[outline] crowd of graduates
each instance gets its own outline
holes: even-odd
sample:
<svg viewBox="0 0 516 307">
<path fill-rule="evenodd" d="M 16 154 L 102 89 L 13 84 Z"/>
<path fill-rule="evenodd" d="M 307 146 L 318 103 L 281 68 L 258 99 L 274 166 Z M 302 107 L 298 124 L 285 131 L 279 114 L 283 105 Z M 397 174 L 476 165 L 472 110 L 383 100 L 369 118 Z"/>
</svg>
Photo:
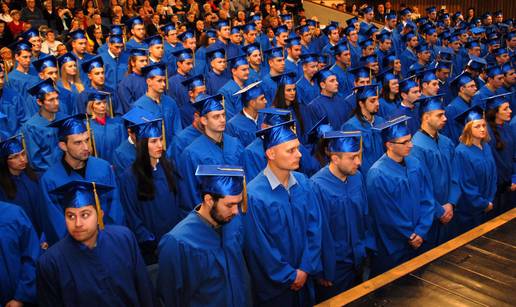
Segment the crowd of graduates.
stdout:
<svg viewBox="0 0 516 307">
<path fill-rule="evenodd" d="M 279 3 L 280 15 L 268 0 L 262 13 L 259 1 L 242 14 L 213 16 L 214 1 L 205 1 L 205 15 L 172 11 L 168 19 L 114 16 L 106 37 L 92 54 L 92 35 L 81 29 L 62 34 L 65 49 L 57 55 L 42 53 L 43 33 L 30 27 L 10 44 L 14 65 L 0 64 L 0 306 L 251 306 L 311 306 L 380 274 L 508 210 L 516 205 L 516 119 L 511 110 L 516 109 L 516 27 L 499 11 L 466 21 L 462 14 L 427 8 L 426 15 L 413 21 L 409 7 L 384 13 L 382 27 L 375 26 L 375 9 L 364 5 L 361 16 L 322 25 L 315 16 L 308 20 L 295 0 Z M 200 19 L 208 28 L 195 27 Z"/>
</svg>

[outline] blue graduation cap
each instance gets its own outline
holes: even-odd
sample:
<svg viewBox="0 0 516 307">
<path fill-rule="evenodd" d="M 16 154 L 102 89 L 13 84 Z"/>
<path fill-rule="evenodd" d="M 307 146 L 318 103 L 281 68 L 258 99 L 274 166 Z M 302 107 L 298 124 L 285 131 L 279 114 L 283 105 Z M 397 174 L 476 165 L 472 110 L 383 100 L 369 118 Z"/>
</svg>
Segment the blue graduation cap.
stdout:
<svg viewBox="0 0 516 307">
<path fill-rule="evenodd" d="M 329 59 L 328 55 L 324 54 L 320 54 L 322 55 L 318 55 L 318 63 L 322 63 L 326 65 L 330 64 L 328 63 Z"/>
<path fill-rule="evenodd" d="M 292 120 L 292 115 L 290 110 L 275 108 L 269 107 L 271 108 L 265 108 L 258 111 L 260 113 L 264 115 L 263 118 L 263 123 L 269 126 L 272 126 L 277 125 L 281 123 L 287 122 Z"/>
<path fill-rule="evenodd" d="M 465 125 L 470 122 L 476 120 L 480 120 L 484 118 L 484 111 L 481 106 L 475 105 L 461 113 L 457 115 L 454 119 L 458 122 L 464 125 Z"/>
<path fill-rule="evenodd" d="M 109 35 L 112 36 L 122 36 L 124 34 L 123 30 L 122 25 L 111 25 L 110 28 Z"/>
<path fill-rule="evenodd" d="M 358 22 L 358 18 L 357 17 L 353 17 L 351 18 L 347 20 L 346 21 L 346 25 L 347 23 L 348 27 L 353 25 Z"/>
<path fill-rule="evenodd" d="M 316 21 L 312 19 L 307 19 L 306 22 L 309 27 L 317 27 L 317 21 Z"/>
<path fill-rule="evenodd" d="M 281 25 L 277 27 L 274 30 L 274 32 L 275 36 L 279 36 L 282 33 L 287 33 L 289 32 L 287 26 L 285 25 Z"/>
<path fill-rule="evenodd" d="M 124 39 L 122 35 L 110 35 L 108 42 L 111 44 L 122 44 L 124 43 Z"/>
<path fill-rule="evenodd" d="M 475 35 L 479 35 L 486 32 L 484 28 L 482 27 L 473 27 L 475 28 L 471 28 L 470 31 Z"/>
<path fill-rule="evenodd" d="M 420 107 L 419 109 L 420 115 L 425 114 L 423 113 L 439 110 L 445 110 L 445 107 L 442 100 L 444 94 L 439 94 L 441 95 L 429 96 L 425 96 L 420 103 Z"/>
<path fill-rule="evenodd" d="M 374 35 L 373 34 L 378 32 L 379 30 L 378 26 L 377 28 L 373 23 L 372 25 L 370 25 L 367 29 L 364 34 L 365 34 L 366 37 L 370 38 Z"/>
<path fill-rule="evenodd" d="M 363 14 L 367 14 L 374 11 L 373 7 L 369 6 L 366 7 L 362 10 Z"/>
<path fill-rule="evenodd" d="M 91 101 L 105 101 L 110 95 L 110 93 L 103 91 L 93 90 L 89 90 L 91 91 L 87 91 L 88 97 L 88 102 Z"/>
<path fill-rule="evenodd" d="M 172 52 L 172 53 L 177 59 L 178 62 L 182 62 L 189 59 L 193 59 L 193 51 L 189 48 L 182 48 L 180 49 Z"/>
<path fill-rule="evenodd" d="M 507 93 L 499 94 L 485 98 L 482 99 L 482 101 L 485 101 L 486 108 L 489 110 L 498 108 L 501 105 L 506 102 L 510 102 L 510 99 L 508 99 L 508 96 L 513 94 L 515 92 L 511 92 Z"/>
<path fill-rule="evenodd" d="M 148 49 L 138 48 L 134 48 L 130 49 L 129 53 L 131 57 L 134 56 L 148 56 Z"/>
<path fill-rule="evenodd" d="M 382 43 L 386 41 L 386 40 L 390 40 L 392 39 L 392 35 L 391 33 L 387 31 L 383 31 L 376 37 L 378 41 L 382 42 Z"/>
<path fill-rule="evenodd" d="M 58 92 L 56 88 L 55 89 L 53 81 L 51 78 L 47 78 L 49 79 L 39 81 L 39 82 L 30 88 L 28 90 L 29 94 L 36 97 L 37 99 L 44 100 L 45 95 L 49 93 L 56 92 Z"/>
<path fill-rule="evenodd" d="M 276 83 L 278 85 L 291 85 L 296 84 L 297 80 L 299 80 L 295 77 L 297 76 L 295 72 L 291 71 L 290 72 L 286 72 L 278 75 L 276 76 L 271 77 Z"/>
<path fill-rule="evenodd" d="M 260 52 L 261 52 L 261 48 L 259 44 L 259 43 L 254 42 L 256 43 L 245 45 L 247 46 L 243 46 L 242 49 L 248 57 L 249 56 L 255 51 L 257 50 Z"/>
<path fill-rule="evenodd" d="M 419 44 L 419 45 L 415 47 L 416 52 L 419 53 L 426 51 L 430 51 L 430 48 L 428 44 L 426 43 L 423 43 Z"/>
<path fill-rule="evenodd" d="M 435 6 L 429 6 L 431 7 L 427 7 L 426 10 L 427 13 L 437 12 L 437 10 Z"/>
<path fill-rule="evenodd" d="M 376 63 L 378 62 L 377 54 L 375 53 L 365 56 L 362 56 L 360 59 L 360 63 L 362 63 L 364 65 Z"/>
<path fill-rule="evenodd" d="M 411 134 L 410 133 L 407 126 L 407 121 L 411 118 L 403 114 L 402 116 L 392 119 L 373 127 L 373 129 L 381 131 L 382 141 L 385 143 Z"/>
<path fill-rule="evenodd" d="M 99 194 L 101 195 L 114 189 L 113 186 L 92 182 L 80 180 L 72 180 L 49 192 L 58 197 L 58 201 L 63 210 L 70 208 L 80 208 L 91 205 L 95 206 L 97 211 L 98 224 L 100 229 L 104 229 L 103 216 L 101 212 L 101 206 L 99 200 Z"/>
<path fill-rule="evenodd" d="M 330 31 L 336 30 L 338 29 L 338 25 L 336 24 L 331 24 L 331 23 L 325 27 L 323 31 L 326 35 L 328 35 L 332 32 Z"/>
<path fill-rule="evenodd" d="M 305 33 L 310 32 L 310 27 L 307 25 L 303 25 L 296 27 L 295 31 L 296 30 L 301 35 L 303 35 Z"/>
<path fill-rule="evenodd" d="M 470 54 L 470 59 L 467 64 L 468 67 L 475 71 L 480 71 L 484 70 L 487 65 L 487 61 L 485 59 L 471 55 Z"/>
<path fill-rule="evenodd" d="M 237 95 L 241 95 L 241 98 L 244 105 L 247 106 L 250 101 L 259 97 L 263 95 L 265 95 L 265 93 L 261 85 L 262 81 L 258 81 L 248 85 L 240 90 L 233 94 L 233 96 Z"/>
<path fill-rule="evenodd" d="M 225 59 L 226 54 L 224 48 L 207 48 L 206 57 L 210 63 L 212 61 L 215 59 L 222 58 L 220 59 Z"/>
<path fill-rule="evenodd" d="M 418 83 L 415 82 L 413 77 L 409 77 L 399 82 L 399 86 L 400 92 L 406 93 L 410 91 L 410 89 L 414 88 L 415 87 L 419 87 Z"/>
<path fill-rule="evenodd" d="M 384 86 L 388 86 L 388 82 L 395 79 L 399 79 L 398 78 L 397 76 L 393 74 L 393 68 L 391 67 L 389 67 L 381 71 L 377 74 L 377 79 L 382 81 L 382 83 Z"/>
<path fill-rule="evenodd" d="M 298 138 L 295 132 L 295 121 L 291 121 L 285 122 L 263 129 L 256 132 L 257 137 L 261 137 L 263 141 L 264 151 L 270 148 L 278 145 Z"/>
<path fill-rule="evenodd" d="M 255 14 L 250 16 L 249 15 L 248 22 L 252 22 L 261 21 L 262 19 L 261 15 L 259 14 Z"/>
<path fill-rule="evenodd" d="M 241 55 L 228 59 L 230 69 L 235 69 L 243 65 L 249 65 L 246 55 Z"/>
<path fill-rule="evenodd" d="M 196 170 L 195 175 L 200 177 L 200 189 L 201 193 L 205 193 L 213 195 L 232 196 L 240 195 L 240 193 L 243 193 L 243 198 L 242 211 L 244 214 L 247 210 L 247 195 L 245 178 L 244 167 L 232 165 L 199 165 Z"/>
<path fill-rule="evenodd" d="M 144 25 L 144 22 L 142 18 L 138 16 L 128 19 L 125 23 L 128 29 L 132 29 L 135 25 Z"/>
<path fill-rule="evenodd" d="M 464 71 L 453 79 L 450 83 L 451 88 L 454 94 L 458 93 L 459 89 L 463 86 L 470 82 L 474 81 L 469 73 Z"/>
<path fill-rule="evenodd" d="M 89 131 L 88 130 L 84 122 L 85 117 L 86 118 L 85 114 L 78 114 L 65 117 L 48 124 L 48 127 L 58 128 L 58 135 L 60 140 L 64 139 L 64 137 L 71 135 L 80 134 L 84 132 Z"/>
<path fill-rule="evenodd" d="M 304 53 L 306 54 L 301 54 L 300 59 L 300 61 L 302 64 L 314 62 L 318 62 L 318 55 L 314 53 Z"/>
<path fill-rule="evenodd" d="M 399 59 L 393 51 L 385 56 L 384 57 L 382 61 L 382 66 L 385 67 L 386 67 L 393 63 L 394 61 Z"/>
<path fill-rule="evenodd" d="M 198 87 L 202 87 L 205 86 L 204 77 L 202 74 L 197 74 L 199 75 L 195 75 L 181 82 L 184 87 L 185 87 L 190 91 Z"/>
<path fill-rule="evenodd" d="M 284 57 L 283 50 L 281 47 L 274 47 L 264 51 L 264 55 L 267 56 L 268 59 L 278 58 L 282 58 Z"/>
<path fill-rule="evenodd" d="M 436 69 L 437 68 L 428 68 L 430 69 L 426 69 L 417 73 L 416 76 L 420 83 L 421 84 L 430 82 L 434 80 L 438 80 L 437 76 L 435 75 Z"/>
<path fill-rule="evenodd" d="M 293 19 L 292 14 L 280 14 L 280 17 L 282 21 L 286 21 L 291 20 Z"/>
<path fill-rule="evenodd" d="M 77 59 L 75 55 L 71 52 L 68 52 L 63 55 L 57 58 L 58 63 L 59 67 L 61 67 L 65 64 L 69 62 L 77 62 Z"/>
<path fill-rule="evenodd" d="M 389 13 L 385 15 L 385 19 L 388 20 L 398 19 L 397 18 L 397 16 L 395 12 L 392 11 L 390 12 Z"/>
<path fill-rule="evenodd" d="M 133 107 L 133 108 L 123 115 L 122 118 L 123 119 L 125 124 L 128 128 L 132 126 L 150 121 L 154 119 L 156 119 L 154 114 L 146 110 L 139 107 Z"/>
<path fill-rule="evenodd" d="M 502 56 L 503 54 L 507 54 L 509 53 L 507 49 L 505 48 L 498 48 L 494 50 L 493 49 L 493 54 L 496 56 Z"/>
<path fill-rule="evenodd" d="M 440 60 L 442 61 L 438 61 L 435 65 L 435 68 L 438 69 L 446 69 L 451 70 L 453 63 L 450 61 Z"/>
<path fill-rule="evenodd" d="M 368 48 L 366 47 L 370 46 L 374 45 L 374 40 L 371 38 L 367 38 L 365 39 L 364 39 L 359 42 L 359 46 L 363 49 Z"/>
<path fill-rule="evenodd" d="M 196 99 L 195 103 L 193 104 L 199 113 L 200 116 L 203 116 L 213 111 L 219 111 L 224 110 L 223 101 L 224 98 L 222 94 L 213 95 L 209 96 L 208 95 L 200 94 Z"/>
<path fill-rule="evenodd" d="M 32 46 L 33 45 L 29 42 L 25 40 L 21 40 L 10 45 L 10 49 L 16 54 L 18 54 L 22 51 L 26 51 L 31 52 Z"/>
<path fill-rule="evenodd" d="M 166 64 L 164 63 L 155 63 L 146 66 L 141 69 L 142 75 L 144 75 L 146 79 L 147 79 L 158 76 L 167 76 L 166 68 Z"/>
<path fill-rule="evenodd" d="M 356 80 L 360 78 L 370 78 L 371 76 L 371 70 L 367 67 L 363 65 L 359 65 L 349 70 L 349 73 L 353 74 L 355 79 Z"/>
<path fill-rule="evenodd" d="M 314 79 L 316 80 L 318 85 L 322 82 L 327 81 L 325 80 L 332 76 L 336 76 L 337 75 L 328 68 L 330 67 L 325 67 L 320 70 L 314 75 Z"/>
<path fill-rule="evenodd" d="M 195 38 L 195 34 L 192 32 L 188 30 L 178 35 L 178 39 L 182 42 L 185 42 L 186 40 L 191 38 Z"/>
<path fill-rule="evenodd" d="M 69 37 L 70 36 L 72 41 L 78 40 L 81 39 L 87 39 L 85 31 L 84 31 L 80 29 L 69 33 Z"/>
<path fill-rule="evenodd" d="M 154 45 L 162 45 L 163 43 L 163 39 L 161 35 L 156 35 L 148 37 L 143 40 L 148 46 L 149 48 Z"/>
<path fill-rule="evenodd" d="M 427 27 L 424 32 L 427 35 L 433 35 L 437 31 L 435 27 L 429 26 L 431 27 Z"/>
<path fill-rule="evenodd" d="M 39 37 L 39 31 L 35 28 L 34 27 L 24 32 L 20 35 L 23 39 L 28 40 L 34 37 Z"/>
<path fill-rule="evenodd" d="M 378 96 L 378 84 L 372 84 L 368 85 L 360 86 L 353 88 L 356 89 L 356 97 L 357 101 L 361 100 L 359 101 L 365 100 L 368 98 Z"/>
<path fill-rule="evenodd" d="M 333 153 L 344 152 L 360 152 L 362 145 L 362 136 L 360 131 L 329 131 L 324 133 L 323 138 L 329 141 L 328 144 L 328 151 Z"/>
<path fill-rule="evenodd" d="M 19 134 L 11 137 L 0 142 L 0 157 L 2 158 L 6 158 L 10 156 L 11 155 L 16 154 L 21 152 L 25 149 L 23 145 L 23 135 Z"/>
<path fill-rule="evenodd" d="M 236 34 L 240 34 L 240 33 L 242 30 L 242 26 L 235 26 L 230 29 L 230 33 L 231 35 Z"/>
<path fill-rule="evenodd" d="M 168 32 L 176 30 L 176 29 L 175 25 L 171 23 L 168 23 L 164 25 L 160 28 L 164 34 L 165 35 L 169 34 L 168 33 Z"/>
<path fill-rule="evenodd" d="M 162 136 L 163 121 L 162 118 L 155 119 L 132 125 L 128 126 L 135 134 L 137 140 L 152 138 L 161 138 Z"/>
<path fill-rule="evenodd" d="M 497 75 L 502 75 L 504 74 L 499 66 L 495 65 L 494 65 L 486 68 L 486 73 L 488 77 L 493 78 Z"/>
<path fill-rule="evenodd" d="M 230 27 L 229 21 L 227 20 L 220 19 L 217 24 L 216 28 L 218 29 L 216 30 L 220 30 L 223 27 Z"/>
<path fill-rule="evenodd" d="M 504 74 L 506 74 L 512 70 L 516 69 L 515 68 L 510 62 L 507 62 L 503 64 L 500 67 L 500 68 Z"/>
<path fill-rule="evenodd" d="M 401 36 L 402 41 L 406 43 L 406 42 L 410 41 L 413 37 L 417 37 L 416 36 L 413 32 L 410 32 L 406 34 Z"/>
<path fill-rule="evenodd" d="M 217 38 L 217 34 L 215 30 L 211 29 L 209 29 L 204 32 L 207 37 L 210 38 Z"/>
<path fill-rule="evenodd" d="M 256 25 L 253 21 L 252 23 L 248 23 L 245 25 L 244 25 L 243 29 L 244 33 L 248 33 L 248 32 L 256 30 Z"/>
<path fill-rule="evenodd" d="M 448 61 L 452 61 L 453 59 L 453 54 L 451 50 L 447 49 L 443 49 L 438 52 L 438 56 L 440 60 Z"/>
<path fill-rule="evenodd" d="M 98 55 L 99 56 L 95 56 L 83 62 L 81 65 L 82 70 L 87 73 L 91 72 L 92 69 L 98 68 L 102 68 L 104 67 L 104 63 L 102 57 Z"/>
<path fill-rule="evenodd" d="M 329 124 L 328 117 L 326 116 L 321 117 L 316 123 L 312 125 L 312 127 L 308 130 L 307 135 L 307 139 L 308 143 L 313 144 L 317 144 L 318 140 L 323 138 L 324 134 L 325 133 L 333 130 L 333 129 Z"/>
<path fill-rule="evenodd" d="M 40 73 L 44 71 L 45 69 L 50 67 L 53 68 L 57 68 L 57 61 L 56 57 L 52 55 L 48 55 L 35 61 L 32 63 L 34 66 L 37 72 Z"/>
<path fill-rule="evenodd" d="M 345 35 L 349 36 L 351 32 L 358 30 L 352 25 L 349 26 L 344 29 L 344 31 Z"/>
<path fill-rule="evenodd" d="M 288 48 L 292 47 L 293 46 L 301 46 L 301 40 L 299 36 L 294 36 L 296 37 L 292 37 L 285 40 L 286 46 Z"/>
<path fill-rule="evenodd" d="M 402 9 L 400 12 L 400 16 L 404 16 L 408 15 L 412 13 L 411 9 L 407 7 L 407 8 Z"/>
</svg>

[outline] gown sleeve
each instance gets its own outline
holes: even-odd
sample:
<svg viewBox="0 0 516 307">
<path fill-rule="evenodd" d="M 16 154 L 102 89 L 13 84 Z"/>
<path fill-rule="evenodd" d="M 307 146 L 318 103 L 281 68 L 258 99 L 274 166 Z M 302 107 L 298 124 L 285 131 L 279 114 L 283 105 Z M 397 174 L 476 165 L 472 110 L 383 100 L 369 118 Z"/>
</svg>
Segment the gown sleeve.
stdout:
<svg viewBox="0 0 516 307">
<path fill-rule="evenodd" d="M 38 302 L 39 306 L 46 307 L 57 307 L 64 306 L 64 302 L 61 296 L 58 282 L 59 278 L 57 275 L 57 270 L 56 265 L 50 257 L 41 257 L 37 265 L 37 286 Z"/>
</svg>

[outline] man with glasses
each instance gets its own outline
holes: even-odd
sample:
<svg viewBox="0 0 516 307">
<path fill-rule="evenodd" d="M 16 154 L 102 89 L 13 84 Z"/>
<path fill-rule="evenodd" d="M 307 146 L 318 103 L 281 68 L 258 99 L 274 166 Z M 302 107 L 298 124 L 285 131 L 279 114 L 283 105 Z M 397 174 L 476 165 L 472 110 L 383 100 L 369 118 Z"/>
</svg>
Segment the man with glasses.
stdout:
<svg viewBox="0 0 516 307">
<path fill-rule="evenodd" d="M 381 131 L 382 140 L 386 148 L 386 152 L 370 169 L 366 177 L 367 197 L 377 239 L 377 253 L 372 259 L 371 275 L 378 275 L 418 255 L 430 229 L 434 215 L 434 202 L 428 179 L 428 175 L 424 172 L 423 167 L 416 158 L 409 156 L 413 146 L 412 138 L 407 126 L 408 116 L 403 115 L 379 125 L 373 128 Z"/>
</svg>

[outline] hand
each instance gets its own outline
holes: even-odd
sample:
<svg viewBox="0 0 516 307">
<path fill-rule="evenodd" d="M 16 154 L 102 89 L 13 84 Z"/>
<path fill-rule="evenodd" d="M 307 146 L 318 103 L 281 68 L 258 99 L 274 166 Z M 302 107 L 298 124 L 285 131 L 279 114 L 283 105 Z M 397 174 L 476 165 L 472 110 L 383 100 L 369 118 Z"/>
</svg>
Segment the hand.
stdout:
<svg viewBox="0 0 516 307">
<path fill-rule="evenodd" d="M 486 213 L 492 210 L 494 205 L 492 205 L 494 204 L 490 202 L 486 208 L 484 210 L 485 214 Z"/>
<path fill-rule="evenodd" d="M 442 224 L 447 224 L 453 217 L 453 205 L 452 205 L 449 203 L 447 203 L 442 206 L 445 211 L 441 217 L 439 219 Z"/>
<path fill-rule="evenodd" d="M 13 299 L 13 300 L 10 301 L 6 303 L 5 307 L 23 307 L 23 302 L 19 301 Z"/>
<path fill-rule="evenodd" d="M 306 281 L 308 276 L 306 272 L 303 271 L 298 269 L 295 281 L 293 283 L 290 288 L 291 290 L 296 291 L 300 290 L 304 285 Z"/>
<path fill-rule="evenodd" d="M 414 233 L 410 236 L 409 241 L 409 245 L 415 249 L 419 248 L 423 242 L 423 239 L 418 235 Z"/>
<path fill-rule="evenodd" d="M 330 281 L 322 278 L 318 278 L 320 279 L 317 279 L 317 283 L 324 287 L 329 287 L 333 286 L 333 283 Z"/>
</svg>

